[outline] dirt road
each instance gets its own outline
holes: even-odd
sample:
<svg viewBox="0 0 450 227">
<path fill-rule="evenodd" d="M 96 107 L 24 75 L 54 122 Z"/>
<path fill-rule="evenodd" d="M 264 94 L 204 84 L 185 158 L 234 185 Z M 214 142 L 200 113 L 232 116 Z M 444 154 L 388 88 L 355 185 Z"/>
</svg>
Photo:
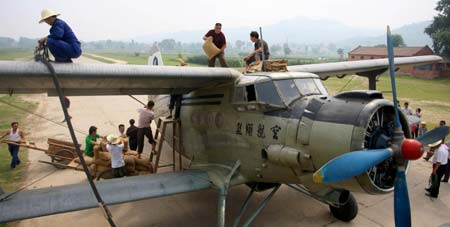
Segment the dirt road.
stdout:
<svg viewBox="0 0 450 227">
<path fill-rule="evenodd" d="M 343 223 L 333 218 L 329 211 L 328 207 L 310 198 L 283 186 L 273 198 L 255 221 L 252 226 L 394 226 L 394 218 L 392 194 L 378 196 L 359 193 L 355 195 L 358 201 L 359 209 L 359 215 L 350 223 Z M 213 190 L 204 191 L 113 206 L 110 206 L 114 221 L 120 226 L 216 226 L 217 192 Z M 127 123 L 128 119 L 137 117 L 136 109 L 141 105 L 127 96 L 110 96 L 106 97 L 71 97 L 72 104 L 70 110 L 73 120 L 74 126 L 81 131 L 87 132 L 89 125 L 97 125 L 100 134 L 115 133 L 118 123 Z M 433 201 L 423 195 L 430 170 L 430 163 L 419 159 L 411 166 L 408 179 L 414 226 L 437 226 L 450 222 L 450 184 L 442 184 L 440 198 Z M 85 181 L 84 173 L 71 170 L 59 170 L 55 171 L 54 167 L 37 162 L 39 160 L 50 160 L 47 156 L 40 152 L 34 151 L 29 151 L 29 174 L 26 181 L 31 182 L 43 176 L 52 174 L 30 187 L 35 188 L 77 183 Z M 78 227 L 83 226 L 108 226 L 99 208 L 81 211 L 32 219 L 20 222 L 19 226 L 45 227 L 52 226 Z M 45 147 L 47 138 L 69 139 L 67 128 L 43 120 L 34 116 L 30 116 L 27 121 L 28 138 Z M 63 119 L 61 109 L 57 99 L 43 95 L 35 95 L 27 98 L 41 102 L 37 112 L 57 122 Z M 248 188 L 244 186 L 239 186 L 231 189 L 227 205 L 227 224 L 231 224 L 236 216 L 248 192 Z M 257 193 L 249 208 L 254 210 L 268 192 Z M 83 143 L 85 135 L 79 133 L 78 140 Z M 145 100 L 145 96 L 139 96 L 140 100 Z M 146 146 L 146 152 L 149 152 L 150 146 Z M 249 217 L 250 211 L 244 218 Z"/>
</svg>

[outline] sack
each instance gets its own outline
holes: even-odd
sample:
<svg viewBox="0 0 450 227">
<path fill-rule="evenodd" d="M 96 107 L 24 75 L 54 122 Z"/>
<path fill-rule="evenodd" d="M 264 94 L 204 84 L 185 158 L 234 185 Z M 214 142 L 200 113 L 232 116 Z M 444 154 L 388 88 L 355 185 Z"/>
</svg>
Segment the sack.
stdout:
<svg viewBox="0 0 450 227">
<path fill-rule="evenodd" d="M 93 158 L 85 155 L 83 156 L 85 161 L 88 166 L 90 166 L 93 162 Z M 81 164 L 81 162 L 79 158 L 78 157 L 76 158 L 71 162 L 74 162 L 78 164 Z"/>
<path fill-rule="evenodd" d="M 128 151 L 128 147 L 129 141 L 128 143 L 128 138 L 122 138 L 123 143 L 124 145 L 123 152 L 127 152 Z"/>
<path fill-rule="evenodd" d="M 106 161 L 101 159 L 94 159 L 93 163 L 97 165 L 106 166 L 110 168 L 111 168 L 111 160 Z"/>
<path fill-rule="evenodd" d="M 151 171 L 152 169 L 153 168 L 149 165 L 136 165 L 136 168 L 135 169 L 139 171 Z"/>
<path fill-rule="evenodd" d="M 135 161 L 134 156 L 126 155 L 123 156 L 123 157 L 127 170 L 132 169 L 134 170 L 135 168 Z"/>
<path fill-rule="evenodd" d="M 107 170 L 111 169 L 111 168 L 110 164 L 109 166 L 99 165 L 97 163 L 96 168 L 96 172 L 99 173 L 100 173 Z"/>
<path fill-rule="evenodd" d="M 108 152 L 99 152 L 99 159 L 106 161 L 110 161 L 111 159 L 111 154 Z"/>
<path fill-rule="evenodd" d="M 124 155 L 137 156 L 138 156 L 138 152 L 129 150 L 125 152 L 124 151 Z"/>
<path fill-rule="evenodd" d="M 203 45 L 203 49 L 208 58 L 208 60 L 210 60 L 221 52 L 221 50 L 215 46 L 213 42 L 213 38 L 209 36 Z"/>
</svg>

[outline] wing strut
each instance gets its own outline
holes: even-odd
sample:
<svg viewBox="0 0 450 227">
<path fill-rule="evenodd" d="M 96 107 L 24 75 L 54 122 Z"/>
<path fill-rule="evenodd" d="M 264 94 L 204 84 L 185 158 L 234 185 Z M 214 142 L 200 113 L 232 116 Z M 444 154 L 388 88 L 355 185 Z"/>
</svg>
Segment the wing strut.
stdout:
<svg viewBox="0 0 450 227">
<path fill-rule="evenodd" d="M 48 60 L 48 54 L 46 59 L 46 56 L 40 55 L 38 51 L 35 56 L 35 61 L 40 61 L 45 64 L 48 69 L 51 73 L 54 85 L 56 89 L 64 114 L 72 140 L 75 145 L 79 144 L 75 135 L 75 131 L 71 122 L 71 117 L 69 116 L 67 108 L 65 104 L 63 92 L 61 88 L 59 80 L 57 75 L 52 65 Z M 88 167 L 82 154 L 79 146 L 75 146 L 76 151 L 88 180 L 91 188 L 98 202 L 98 205 L 102 210 L 108 222 L 111 227 L 117 227 L 112 219 L 112 215 L 102 199 L 94 183 L 90 173 Z M 46 48 L 44 46 L 44 51 Z"/>
</svg>

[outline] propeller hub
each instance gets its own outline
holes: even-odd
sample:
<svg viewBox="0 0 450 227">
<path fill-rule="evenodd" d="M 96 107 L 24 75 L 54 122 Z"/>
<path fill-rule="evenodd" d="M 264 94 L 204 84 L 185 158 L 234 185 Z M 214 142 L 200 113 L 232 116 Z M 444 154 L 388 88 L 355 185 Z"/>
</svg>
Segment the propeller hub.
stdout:
<svg viewBox="0 0 450 227">
<path fill-rule="evenodd" d="M 419 159 L 422 155 L 424 151 L 423 145 L 419 141 L 411 139 L 404 139 L 402 144 L 402 148 L 401 150 L 403 158 L 407 160 L 415 160 Z"/>
</svg>

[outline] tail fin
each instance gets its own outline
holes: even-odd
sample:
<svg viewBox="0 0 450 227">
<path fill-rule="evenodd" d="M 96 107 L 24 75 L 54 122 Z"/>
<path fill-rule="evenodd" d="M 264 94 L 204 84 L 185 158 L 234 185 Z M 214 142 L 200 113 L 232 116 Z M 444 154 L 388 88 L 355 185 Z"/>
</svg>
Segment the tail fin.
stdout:
<svg viewBox="0 0 450 227">
<path fill-rule="evenodd" d="M 156 43 L 152 46 L 150 53 L 150 55 L 148 59 L 148 65 L 161 66 L 165 65 L 163 63 L 163 61 L 162 56 L 159 48 Z"/>
</svg>

